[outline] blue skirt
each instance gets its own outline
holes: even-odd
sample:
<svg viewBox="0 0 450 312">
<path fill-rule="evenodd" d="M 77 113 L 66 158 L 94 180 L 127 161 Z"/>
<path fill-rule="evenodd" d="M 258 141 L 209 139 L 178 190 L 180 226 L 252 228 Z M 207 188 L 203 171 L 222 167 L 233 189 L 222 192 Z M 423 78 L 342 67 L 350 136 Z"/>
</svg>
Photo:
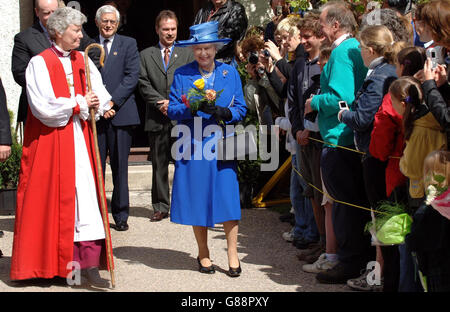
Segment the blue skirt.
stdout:
<svg viewBox="0 0 450 312">
<path fill-rule="evenodd" d="M 195 160 L 177 160 L 175 163 L 175 169 L 172 193 L 171 212 L 171 221 L 180 224 L 197 226 L 214 227 L 215 224 L 233 220 L 240 220 L 241 214 L 239 191 L 239 186 L 237 176 L 237 165 L 236 161 L 205 160 L 207 159 Z"/>
</svg>

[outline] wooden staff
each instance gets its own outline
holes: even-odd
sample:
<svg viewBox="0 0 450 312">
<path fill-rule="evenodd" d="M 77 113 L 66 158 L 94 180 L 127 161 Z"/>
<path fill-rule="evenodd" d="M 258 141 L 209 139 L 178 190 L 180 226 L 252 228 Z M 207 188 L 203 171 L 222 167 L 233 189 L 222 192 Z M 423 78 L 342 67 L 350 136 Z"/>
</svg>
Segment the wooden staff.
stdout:
<svg viewBox="0 0 450 312">
<path fill-rule="evenodd" d="M 102 173 L 102 167 L 99 150 L 96 124 L 95 117 L 95 109 L 91 106 L 89 110 L 91 119 L 91 125 L 93 132 L 94 143 L 95 151 L 95 155 L 97 167 L 97 177 L 99 185 L 100 190 L 100 194 L 101 210 L 104 228 L 105 232 L 106 244 L 107 261 L 111 276 L 111 282 L 113 289 L 115 286 L 115 279 L 113 265 L 111 242 L 109 234 L 110 230 L 108 219 L 108 212 L 107 208 L 105 204 L 106 203 L 104 183 Z M 103 68 L 104 64 L 103 62 L 104 60 L 105 52 L 103 48 L 100 44 L 96 43 L 91 43 L 85 50 L 85 69 L 87 81 L 88 92 L 92 91 L 92 88 L 90 76 L 89 61 L 88 53 L 91 48 L 96 48 L 100 49 L 101 53 L 100 58 L 100 64 Z"/>
</svg>

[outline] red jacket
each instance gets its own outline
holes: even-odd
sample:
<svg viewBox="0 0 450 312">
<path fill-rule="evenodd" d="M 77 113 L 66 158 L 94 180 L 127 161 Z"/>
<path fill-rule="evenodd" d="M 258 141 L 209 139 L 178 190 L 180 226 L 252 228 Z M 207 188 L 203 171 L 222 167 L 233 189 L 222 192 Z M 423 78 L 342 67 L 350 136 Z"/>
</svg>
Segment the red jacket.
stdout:
<svg viewBox="0 0 450 312">
<path fill-rule="evenodd" d="M 383 161 L 389 160 L 386 169 L 386 194 L 389 197 L 395 188 L 406 183 L 407 179 L 401 172 L 399 168 L 399 162 L 404 150 L 404 140 L 402 120 L 402 116 L 396 112 L 392 105 L 390 94 L 388 92 L 384 97 L 381 105 L 375 116 L 373 129 L 371 134 L 371 138 L 369 150 L 372 156 Z"/>
</svg>

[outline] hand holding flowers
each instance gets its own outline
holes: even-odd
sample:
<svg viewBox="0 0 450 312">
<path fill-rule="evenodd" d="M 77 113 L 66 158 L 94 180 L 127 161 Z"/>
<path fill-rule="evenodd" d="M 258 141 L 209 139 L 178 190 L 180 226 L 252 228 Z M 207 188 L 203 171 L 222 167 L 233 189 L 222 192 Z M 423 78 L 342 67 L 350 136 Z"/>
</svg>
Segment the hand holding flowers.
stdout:
<svg viewBox="0 0 450 312">
<path fill-rule="evenodd" d="M 205 82 L 203 78 L 201 78 L 194 81 L 194 87 L 189 90 L 187 96 L 183 94 L 181 97 L 181 99 L 185 106 L 191 109 L 193 115 L 195 116 L 199 110 L 205 113 L 214 116 L 218 120 L 231 120 L 231 113 L 229 109 L 224 107 L 216 106 L 215 104 L 223 90 L 217 91 L 210 89 L 205 90 Z"/>
</svg>

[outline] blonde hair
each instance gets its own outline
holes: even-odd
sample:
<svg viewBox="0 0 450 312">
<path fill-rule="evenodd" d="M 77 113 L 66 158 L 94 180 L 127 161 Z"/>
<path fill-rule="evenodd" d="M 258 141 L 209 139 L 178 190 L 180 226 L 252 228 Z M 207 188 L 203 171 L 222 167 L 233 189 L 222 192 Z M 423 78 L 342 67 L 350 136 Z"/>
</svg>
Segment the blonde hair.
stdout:
<svg viewBox="0 0 450 312">
<path fill-rule="evenodd" d="M 426 190 L 430 184 L 437 184 L 441 187 L 447 187 L 450 179 L 450 151 L 438 150 L 437 151 L 433 151 L 425 158 L 423 167 L 424 171 L 424 184 Z M 438 175 L 443 177 L 446 179 L 443 181 L 436 181 L 435 178 Z"/>
<path fill-rule="evenodd" d="M 382 56 L 391 64 L 395 64 L 395 57 L 398 52 L 405 46 L 405 43 L 396 43 L 390 30 L 386 26 L 380 25 L 370 25 L 363 28 L 358 35 L 358 38 L 361 44 L 364 46 L 372 48 L 377 54 Z"/>
<path fill-rule="evenodd" d="M 287 32 L 288 34 L 292 36 L 299 35 L 300 33 L 300 29 L 302 22 L 301 18 L 300 18 L 296 16 L 289 16 L 281 20 L 276 29 L 277 32 L 279 33 L 283 31 Z"/>
</svg>

